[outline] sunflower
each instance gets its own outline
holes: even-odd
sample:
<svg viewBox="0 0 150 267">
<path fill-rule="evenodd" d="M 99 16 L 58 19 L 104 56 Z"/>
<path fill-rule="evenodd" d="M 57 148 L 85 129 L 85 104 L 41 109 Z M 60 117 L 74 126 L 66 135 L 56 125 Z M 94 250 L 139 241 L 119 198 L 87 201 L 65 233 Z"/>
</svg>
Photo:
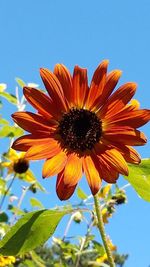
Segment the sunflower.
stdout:
<svg viewBox="0 0 150 267">
<path fill-rule="evenodd" d="M 23 180 L 31 183 L 36 181 L 36 178 L 35 178 L 33 173 L 32 172 L 29 168 L 29 161 L 24 158 L 25 154 L 24 152 L 20 153 L 17 153 L 15 150 L 11 149 L 7 152 L 9 153 L 4 154 L 4 158 L 5 158 L 8 160 L 6 161 L 1 162 L 1 167 L 6 168 L 7 168 L 7 173 L 10 174 L 15 174 L 19 179 L 23 179 Z"/>
<path fill-rule="evenodd" d="M 24 87 L 23 92 L 28 102 L 37 110 L 36 114 L 29 112 L 17 112 L 12 115 L 14 122 L 30 133 L 17 139 L 13 144 L 12 148 L 21 151 L 26 151 L 25 160 L 35 160 L 46 159 L 43 168 L 43 178 L 58 174 L 56 185 L 57 196 L 62 200 L 69 199 L 73 193 L 83 173 L 85 174 L 93 196 L 98 192 L 101 185 L 101 181 L 104 180 L 109 183 L 115 183 L 118 178 L 119 174 L 128 175 L 128 169 L 127 162 L 136 164 L 140 164 L 140 156 L 132 146 L 146 144 L 146 138 L 144 134 L 136 129 L 149 121 L 150 117 L 150 111 L 145 109 L 140 110 L 136 105 L 129 103 L 135 92 L 137 87 L 135 83 L 129 82 L 121 86 L 112 94 L 113 91 L 121 75 L 121 71 L 117 69 L 107 74 L 108 60 L 104 60 L 95 71 L 89 87 L 88 84 L 87 70 L 75 65 L 73 76 L 63 64 L 57 64 L 52 72 L 44 68 L 40 68 L 40 74 L 47 91 L 48 95 L 39 90 L 29 87 Z"/>
</svg>

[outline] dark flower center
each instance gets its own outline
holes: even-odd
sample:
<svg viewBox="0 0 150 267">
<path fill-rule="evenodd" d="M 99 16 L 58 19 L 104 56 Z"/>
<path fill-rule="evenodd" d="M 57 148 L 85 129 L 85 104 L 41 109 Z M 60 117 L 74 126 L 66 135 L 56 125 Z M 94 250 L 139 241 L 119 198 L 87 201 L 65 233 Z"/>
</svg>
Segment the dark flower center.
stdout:
<svg viewBox="0 0 150 267">
<path fill-rule="evenodd" d="M 14 168 L 14 172 L 21 174 L 26 172 L 28 170 L 29 166 L 29 164 L 27 160 L 23 159 L 19 159 L 15 164 L 14 162 L 13 170 Z"/>
<path fill-rule="evenodd" d="M 68 113 L 64 113 L 61 120 L 59 122 L 58 131 L 57 131 L 60 136 L 61 136 L 62 142 L 64 147 L 69 147 L 71 150 L 76 151 L 82 151 L 82 152 L 88 149 L 92 149 L 97 142 L 99 142 L 102 133 L 102 129 L 101 122 L 94 112 L 84 109 L 78 109 L 72 108 Z"/>
</svg>

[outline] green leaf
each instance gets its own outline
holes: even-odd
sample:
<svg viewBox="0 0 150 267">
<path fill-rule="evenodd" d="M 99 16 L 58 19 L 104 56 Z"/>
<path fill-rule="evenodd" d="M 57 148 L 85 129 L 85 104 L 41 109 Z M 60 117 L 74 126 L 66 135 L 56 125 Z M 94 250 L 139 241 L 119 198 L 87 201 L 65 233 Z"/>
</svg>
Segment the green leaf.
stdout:
<svg viewBox="0 0 150 267">
<path fill-rule="evenodd" d="M 88 196 L 87 195 L 79 186 L 77 189 L 77 195 L 80 199 L 84 200 L 87 199 Z"/>
<path fill-rule="evenodd" d="M 24 81 L 23 80 L 19 78 L 15 78 L 16 81 L 21 88 L 22 88 L 26 85 Z"/>
<path fill-rule="evenodd" d="M 8 222 L 8 216 L 5 212 L 1 212 L 0 215 L 0 223 L 3 222 Z"/>
<path fill-rule="evenodd" d="M 93 241 L 92 240 L 94 247 L 97 251 L 98 252 L 100 257 L 104 255 L 105 251 L 104 247 L 98 242 L 94 240 Z"/>
<path fill-rule="evenodd" d="M 0 126 L 1 124 L 4 125 L 8 125 L 9 123 L 7 120 L 0 117 Z"/>
<path fill-rule="evenodd" d="M 0 178 L 0 194 L 4 194 L 6 189 L 6 181 L 2 178 Z"/>
<path fill-rule="evenodd" d="M 34 198 L 30 198 L 30 203 L 32 207 L 37 207 L 42 209 L 45 207 L 43 205 L 38 199 Z"/>
<path fill-rule="evenodd" d="M 36 211 L 28 213 L 20 219 L 18 221 L 8 232 L 0 242 L 0 252 L 1 254 L 6 256 L 11 255 L 17 255 L 28 252 L 32 250 L 45 242 L 50 237 L 51 237 L 55 230 L 58 224 L 64 215 L 72 211 L 46 210 L 45 208 L 44 210 Z"/>
<path fill-rule="evenodd" d="M 129 176 L 124 178 L 133 186 L 133 187 L 136 191 L 140 197 L 149 202 L 150 202 L 150 159 L 142 159 L 141 164 L 139 165 L 130 165 L 129 163 Z"/>
<path fill-rule="evenodd" d="M 18 137 L 22 135 L 23 135 L 24 132 L 21 128 L 13 126 L 5 125 L 0 131 L 0 138 L 5 137 Z"/>
<path fill-rule="evenodd" d="M 10 94 L 6 92 L 0 92 L 0 95 L 6 99 L 11 103 L 16 105 L 17 103 L 17 98 L 12 94 Z"/>
</svg>

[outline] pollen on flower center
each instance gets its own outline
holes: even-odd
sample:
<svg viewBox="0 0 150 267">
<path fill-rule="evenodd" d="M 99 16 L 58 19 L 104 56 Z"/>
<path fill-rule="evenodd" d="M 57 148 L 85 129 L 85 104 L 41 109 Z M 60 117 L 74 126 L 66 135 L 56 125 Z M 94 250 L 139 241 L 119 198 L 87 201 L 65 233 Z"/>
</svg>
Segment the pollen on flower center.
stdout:
<svg viewBox="0 0 150 267">
<path fill-rule="evenodd" d="M 101 122 L 95 113 L 85 109 L 78 109 L 72 108 L 68 113 L 64 113 L 60 121 L 59 120 L 59 124 L 57 132 L 60 136 L 64 147 L 67 147 L 74 151 L 84 151 L 87 149 L 92 149 L 97 142 L 99 142 L 102 133 L 102 129 Z"/>
<path fill-rule="evenodd" d="M 22 158 L 21 160 L 21 158 L 15 163 L 14 164 L 13 168 L 15 172 L 20 174 L 24 173 L 28 170 L 29 166 L 29 165 L 28 161 Z"/>
</svg>

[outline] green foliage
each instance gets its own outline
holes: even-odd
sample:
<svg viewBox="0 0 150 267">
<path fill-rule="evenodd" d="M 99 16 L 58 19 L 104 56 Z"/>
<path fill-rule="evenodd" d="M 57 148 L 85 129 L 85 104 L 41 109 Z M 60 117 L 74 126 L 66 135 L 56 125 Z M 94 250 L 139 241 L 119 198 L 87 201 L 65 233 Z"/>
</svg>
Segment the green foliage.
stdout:
<svg viewBox="0 0 150 267">
<path fill-rule="evenodd" d="M 17 104 L 17 100 L 16 96 L 7 92 L 0 92 L 0 96 L 4 97 L 4 98 L 8 100 L 6 101 L 8 101 L 12 104 L 16 105 Z"/>
<path fill-rule="evenodd" d="M 22 136 L 24 131 L 20 128 L 15 126 L 4 125 L 6 126 L 3 126 L 0 132 L 0 138 L 9 137 L 19 137 L 21 134 Z"/>
<path fill-rule="evenodd" d="M 149 202 L 150 202 L 150 159 L 142 159 L 140 165 L 129 165 L 129 176 L 124 178 L 133 186 L 133 187 L 139 195 L 140 197 Z"/>
<path fill-rule="evenodd" d="M 17 77 L 18 78 L 15 78 L 16 81 L 18 85 L 22 88 L 26 85 L 24 81 L 21 79 Z"/>
<path fill-rule="evenodd" d="M 54 232 L 59 222 L 66 213 L 67 215 L 67 211 L 49 210 L 39 210 L 41 211 L 37 211 L 31 212 L 27 214 L 20 219 L 18 221 L 10 230 L 0 242 L 0 253 L 3 255 L 7 256 L 12 255 L 16 255 L 28 252 L 38 246 L 44 243 Z"/>
<path fill-rule="evenodd" d="M 86 195 L 85 193 L 79 186 L 77 189 L 77 194 L 78 198 L 82 199 L 83 200 L 87 199 L 88 195 L 87 197 L 87 193 Z"/>
<path fill-rule="evenodd" d="M 45 207 L 43 205 L 38 199 L 34 198 L 30 198 L 30 203 L 32 207 L 36 207 L 42 209 Z"/>
</svg>

